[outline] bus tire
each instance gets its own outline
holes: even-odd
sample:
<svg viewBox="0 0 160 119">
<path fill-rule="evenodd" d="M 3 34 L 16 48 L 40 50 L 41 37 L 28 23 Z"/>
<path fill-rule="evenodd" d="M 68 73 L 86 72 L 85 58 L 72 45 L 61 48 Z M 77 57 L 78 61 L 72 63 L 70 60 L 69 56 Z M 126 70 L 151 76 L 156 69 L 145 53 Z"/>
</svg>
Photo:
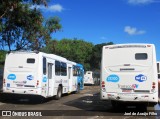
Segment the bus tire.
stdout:
<svg viewBox="0 0 160 119">
<path fill-rule="evenodd" d="M 117 109 L 118 107 L 118 102 L 113 100 L 111 100 L 111 104 L 114 109 Z"/>
<path fill-rule="evenodd" d="M 157 103 L 148 103 L 148 105 L 146 105 L 146 107 L 147 111 L 151 111 L 155 110 L 154 107 Z"/>
<path fill-rule="evenodd" d="M 154 109 L 155 111 L 154 106 L 146 106 L 147 111 L 154 111 Z"/>
<path fill-rule="evenodd" d="M 56 100 L 59 100 L 61 98 L 62 94 L 62 89 L 60 85 L 58 88 L 57 95 L 55 97 Z"/>
<path fill-rule="evenodd" d="M 118 101 L 112 100 L 111 99 L 111 103 L 114 110 L 121 110 L 122 108 L 122 110 L 126 107 L 124 103 Z"/>
</svg>

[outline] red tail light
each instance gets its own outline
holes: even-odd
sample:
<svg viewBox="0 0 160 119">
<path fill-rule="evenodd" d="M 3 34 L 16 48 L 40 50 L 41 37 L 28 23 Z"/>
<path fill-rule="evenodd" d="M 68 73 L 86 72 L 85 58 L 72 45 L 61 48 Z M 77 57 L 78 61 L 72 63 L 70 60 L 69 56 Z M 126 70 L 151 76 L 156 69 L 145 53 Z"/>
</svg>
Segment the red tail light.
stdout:
<svg viewBox="0 0 160 119">
<path fill-rule="evenodd" d="M 101 86 L 102 87 L 104 88 L 105 87 L 105 83 L 106 82 L 102 81 Z"/>
<path fill-rule="evenodd" d="M 39 84 L 39 80 L 37 80 L 37 87 Z"/>
<path fill-rule="evenodd" d="M 155 89 L 155 86 L 153 84 L 152 89 Z"/>
<path fill-rule="evenodd" d="M 152 89 L 155 89 L 156 87 L 156 83 L 154 82 L 152 82 Z"/>
<path fill-rule="evenodd" d="M 6 82 L 4 78 L 3 80 L 3 84 L 7 83 Z"/>
</svg>

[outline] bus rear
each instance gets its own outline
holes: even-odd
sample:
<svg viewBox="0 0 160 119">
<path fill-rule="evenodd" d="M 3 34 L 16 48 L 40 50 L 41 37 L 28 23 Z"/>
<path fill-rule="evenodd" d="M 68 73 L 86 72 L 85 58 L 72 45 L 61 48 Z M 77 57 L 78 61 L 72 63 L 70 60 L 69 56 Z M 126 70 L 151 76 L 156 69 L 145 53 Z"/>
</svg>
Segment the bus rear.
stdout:
<svg viewBox="0 0 160 119">
<path fill-rule="evenodd" d="M 6 93 L 24 94 L 38 94 L 37 85 L 39 83 L 37 77 L 38 79 L 38 58 L 39 58 L 37 53 L 32 53 L 18 52 L 15 52 L 7 54 L 5 62 L 4 72 L 3 85 L 3 92 Z M 41 69 L 40 67 L 39 71 Z"/>
<path fill-rule="evenodd" d="M 156 59 L 155 46 L 152 44 L 124 44 L 120 45 L 116 45 L 104 46 L 103 49 L 102 53 L 101 72 L 101 99 L 104 100 L 110 100 L 114 102 L 147 102 L 154 104 L 158 102 L 158 82 L 157 78 Z"/>
<path fill-rule="evenodd" d="M 84 84 L 93 85 L 94 84 L 93 73 L 92 71 L 86 71 L 85 75 L 84 76 Z"/>
</svg>

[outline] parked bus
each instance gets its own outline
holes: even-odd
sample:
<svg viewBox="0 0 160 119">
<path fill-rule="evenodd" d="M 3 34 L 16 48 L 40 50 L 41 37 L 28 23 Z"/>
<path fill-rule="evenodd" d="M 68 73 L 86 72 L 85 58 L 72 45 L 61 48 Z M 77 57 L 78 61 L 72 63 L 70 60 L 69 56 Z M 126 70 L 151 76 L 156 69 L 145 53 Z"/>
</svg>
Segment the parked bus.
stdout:
<svg viewBox="0 0 160 119">
<path fill-rule="evenodd" d="M 77 88 L 81 90 L 84 89 L 84 68 L 82 64 L 76 64 L 76 67 L 78 72 L 77 77 L 79 88 Z"/>
<path fill-rule="evenodd" d="M 100 74 L 97 72 L 90 71 L 86 71 L 85 75 L 84 76 L 84 85 L 98 85 L 100 81 Z"/>
<path fill-rule="evenodd" d="M 94 84 L 93 73 L 92 71 L 86 71 L 85 75 L 84 76 L 84 85 L 93 85 Z"/>
<path fill-rule="evenodd" d="M 77 89 L 76 93 L 77 93 L 81 90 L 84 89 L 84 70 L 83 65 L 73 62 L 72 61 L 73 68 L 72 66 L 73 70 L 73 77 L 76 78 L 77 82 L 78 85 L 76 86 L 78 86 Z"/>
<path fill-rule="evenodd" d="M 52 54 L 48 54 L 41 52 L 24 52 L 19 51 L 15 52 L 12 52 L 6 55 L 4 70 L 3 87 L 3 91 L 4 93 L 30 95 L 38 95 L 43 97 L 46 98 L 55 96 L 56 99 L 60 99 L 63 93 L 64 94 L 65 93 L 78 92 L 82 84 L 79 83 L 79 77 L 76 75 L 74 75 L 75 66 L 79 66 L 80 64 L 74 63 L 76 62 L 69 61 L 65 58 Z M 83 79 L 83 74 L 82 72 L 81 79 L 82 81 Z M 81 65 L 81 71 L 83 71 L 83 66 Z"/>
<path fill-rule="evenodd" d="M 158 83 L 157 76 L 156 57 L 155 46 L 152 44 L 117 44 L 119 45 L 114 45 L 104 46 L 102 51 L 101 72 L 101 94 L 100 98 L 103 100 L 111 100 L 112 106 L 116 107 L 123 102 L 138 102 L 142 104 L 144 104 L 149 107 L 149 106 L 153 107 L 158 101 Z"/>
</svg>

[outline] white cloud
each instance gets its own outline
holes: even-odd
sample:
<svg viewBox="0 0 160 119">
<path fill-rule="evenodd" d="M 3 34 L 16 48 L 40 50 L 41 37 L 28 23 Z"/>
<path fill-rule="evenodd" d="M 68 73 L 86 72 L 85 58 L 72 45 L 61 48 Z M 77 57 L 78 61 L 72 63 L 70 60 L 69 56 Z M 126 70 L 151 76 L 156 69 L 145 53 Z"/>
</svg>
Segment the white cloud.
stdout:
<svg viewBox="0 0 160 119">
<path fill-rule="evenodd" d="M 46 7 L 42 5 L 33 5 L 30 7 L 31 9 L 35 8 L 43 10 L 45 12 L 62 12 L 60 11 L 64 10 L 63 6 L 60 5 L 60 4 L 57 4 L 53 5 Z"/>
<path fill-rule="evenodd" d="M 125 26 L 124 31 L 125 32 L 129 34 L 130 35 L 141 35 L 146 33 L 146 31 L 142 30 L 137 30 L 137 28 L 129 26 Z"/>
<path fill-rule="evenodd" d="M 103 40 L 104 40 L 108 39 L 107 38 L 103 36 L 101 37 L 99 38 Z"/>
<path fill-rule="evenodd" d="M 140 4 L 147 4 L 152 3 L 157 1 L 154 0 L 128 0 L 128 3 L 131 4 L 135 5 Z"/>
</svg>

